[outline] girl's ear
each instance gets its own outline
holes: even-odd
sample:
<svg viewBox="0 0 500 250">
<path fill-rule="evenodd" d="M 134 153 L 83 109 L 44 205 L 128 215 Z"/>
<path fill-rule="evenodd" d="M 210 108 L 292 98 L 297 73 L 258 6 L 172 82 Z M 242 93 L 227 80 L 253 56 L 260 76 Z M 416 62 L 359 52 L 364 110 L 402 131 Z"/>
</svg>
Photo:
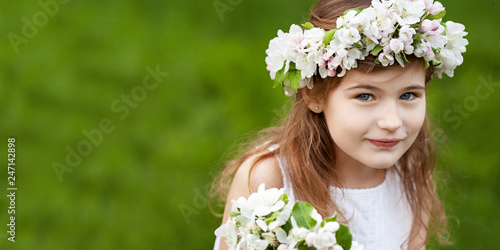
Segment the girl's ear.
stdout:
<svg viewBox="0 0 500 250">
<path fill-rule="evenodd" d="M 318 114 L 322 112 L 323 108 L 323 101 L 317 100 L 311 96 L 310 92 L 309 92 L 310 90 L 306 88 L 304 88 L 302 92 L 302 97 L 303 95 L 304 100 L 307 104 L 309 109 L 313 112 Z"/>
<path fill-rule="evenodd" d="M 310 102 L 308 105 L 309 109 L 313 112 L 318 114 L 322 112 L 322 104 L 318 102 Z"/>
</svg>

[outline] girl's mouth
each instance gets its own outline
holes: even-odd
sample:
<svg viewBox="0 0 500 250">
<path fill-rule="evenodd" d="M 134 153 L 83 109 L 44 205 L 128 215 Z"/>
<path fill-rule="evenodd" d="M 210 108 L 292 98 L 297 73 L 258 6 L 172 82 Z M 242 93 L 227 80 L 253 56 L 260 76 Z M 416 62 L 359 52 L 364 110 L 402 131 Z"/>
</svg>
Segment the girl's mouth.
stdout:
<svg viewBox="0 0 500 250">
<path fill-rule="evenodd" d="M 383 139 L 381 140 L 368 140 L 369 142 L 378 147 L 387 148 L 391 148 L 398 144 L 401 141 L 397 139 L 389 139 L 387 140 Z"/>
</svg>

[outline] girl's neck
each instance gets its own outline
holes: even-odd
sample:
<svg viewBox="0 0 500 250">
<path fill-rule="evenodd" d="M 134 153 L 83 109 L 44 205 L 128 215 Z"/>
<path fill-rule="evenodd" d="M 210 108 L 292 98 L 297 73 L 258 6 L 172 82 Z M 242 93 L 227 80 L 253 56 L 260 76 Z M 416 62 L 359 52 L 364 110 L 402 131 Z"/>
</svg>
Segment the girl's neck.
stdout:
<svg viewBox="0 0 500 250">
<path fill-rule="evenodd" d="M 336 164 L 335 168 L 336 170 L 338 180 L 340 184 L 343 188 L 350 189 L 363 189 L 372 188 L 377 186 L 381 184 L 385 179 L 386 169 L 378 169 L 367 166 L 345 154 L 344 152 L 340 152 L 337 149 L 336 156 Z"/>
</svg>

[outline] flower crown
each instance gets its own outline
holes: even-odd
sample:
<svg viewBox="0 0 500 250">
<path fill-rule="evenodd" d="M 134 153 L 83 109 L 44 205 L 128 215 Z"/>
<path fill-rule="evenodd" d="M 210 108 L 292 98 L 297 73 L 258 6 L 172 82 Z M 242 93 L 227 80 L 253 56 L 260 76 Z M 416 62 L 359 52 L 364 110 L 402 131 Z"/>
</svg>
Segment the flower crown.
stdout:
<svg viewBox="0 0 500 250">
<path fill-rule="evenodd" d="M 357 60 L 363 60 L 370 54 L 376 57 L 376 63 L 384 66 L 393 65 L 396 60 L 404 68 L 404 62 L 409 62 L 406 57 L 412 54 L 419 58 L 425 59 L 426 68 L 432 64 L 435 68 L 434 74 L 441 78 L 443 73 L 453 77 L 454 68 L 463 63 L 463 54 L 469 41 L 463 37 L 467 35 L 464 25 L 450 21 L 444 23 L 442 19 L 447 11 L 440 2 L 432 0 L 372 0 L 372 5 L 365 9 L 350 9 L 345 11 L 343 15 L 336 20 L 337 28 L 327 31 L 320 28 L 316 28 L 309 22 L 303 24 L 304 30 L 298 25 L 291 25 L 289 33 L 278 31 L 278 36 L 270 41 L 266 59 L 267 69 L 275 83 L 274 87 L 283 86 L 286 96 L 293 96 L 301 87 L 313 88 L 312 77 L 319 74 L 323 78 L 336 76 L 341 77 L 345 75 L 346 71 L 357 67 Z"/>
</svg>

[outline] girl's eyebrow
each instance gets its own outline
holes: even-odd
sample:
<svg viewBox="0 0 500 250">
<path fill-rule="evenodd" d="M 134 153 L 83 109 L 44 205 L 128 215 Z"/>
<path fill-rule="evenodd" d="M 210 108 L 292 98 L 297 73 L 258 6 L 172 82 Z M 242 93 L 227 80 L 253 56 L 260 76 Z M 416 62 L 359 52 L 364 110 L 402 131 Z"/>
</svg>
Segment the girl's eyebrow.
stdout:
<svg viewBox="0 0 500 250">
<path fill-rule="evenodd" d="M 426 87 L 421 85 L 413 85 L 406 87 L 402 89 L 403 91 L 414 90 L 426 90 Z"/>
<path fill-rule="evenodd" d="M 378 90 L 380 90 L 379 88 L 372 85 L 363 84 L 360 84 L 355 86 L 345 89 L 347 90 L 358 89 Z"/>
<path fill-rule="evenodd" d="M 345 89 L 347 90 L 358 89 L 379 90 L 381 89 L 377 87 L 376 86 L 364 84 L 360 84 L 355 86 Z M 410 85 L 412 86 L 408 86 L 402 89 L 404 91 L 412 90 L 416 89 L 420 89 L 425 90 L 426 88 L 425 86 L 419 85 Z"/>
</svg>

